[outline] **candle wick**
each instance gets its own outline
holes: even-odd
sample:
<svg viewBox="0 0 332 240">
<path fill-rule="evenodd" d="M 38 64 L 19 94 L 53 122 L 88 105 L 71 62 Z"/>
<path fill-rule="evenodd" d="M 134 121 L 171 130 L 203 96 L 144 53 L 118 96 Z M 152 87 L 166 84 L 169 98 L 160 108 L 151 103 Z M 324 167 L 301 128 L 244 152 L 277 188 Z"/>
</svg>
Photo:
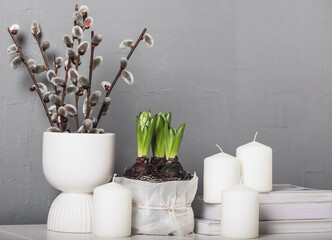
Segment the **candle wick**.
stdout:
<svg viewBox="0 0 332 240">
<path fill-rule="evenodd" d="M 114 180 L 117 175 L 115 172 L 113 176 L 112 182 L 114 182 Z"/>
<path fill-rule="evenodd" d="M 223 152 L 223 151 L 219 145 L 217 143 L 216 145 L 219 149 L 222 154 Z"/>
<path fill-rule="evenodd" d="M 258 130 L 255 134 L 254 139 L 255 142 L 256 140 L 256 136 L 257 138 Z"/>
</svg>

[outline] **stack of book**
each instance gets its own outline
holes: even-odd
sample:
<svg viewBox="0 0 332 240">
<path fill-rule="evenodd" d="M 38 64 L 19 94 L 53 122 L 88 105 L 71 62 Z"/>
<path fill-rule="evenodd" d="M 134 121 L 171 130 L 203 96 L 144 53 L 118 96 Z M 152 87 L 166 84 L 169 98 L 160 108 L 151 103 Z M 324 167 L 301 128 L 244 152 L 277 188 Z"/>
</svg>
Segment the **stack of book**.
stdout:
<svg viewBox="0 0 332 240">
<path fill-rule="evenodd" d="M 288 233 L 319 232 L 332 232 L 332 190 L 319 190 L 286 184 L 274 184 L 272 192 L 260 194 L 260 207 L 259 212 L 260 223 L 259 225 L 261 234 L 274 233 Z M 202 196 L 197 196 L 193 203 L 193 208 L 195 216 L 195 232 L 200 234 L 211 235 L 220 235 L 221 209 L 221 204 L 214 204 L 204 203 Z"/>
</svg>

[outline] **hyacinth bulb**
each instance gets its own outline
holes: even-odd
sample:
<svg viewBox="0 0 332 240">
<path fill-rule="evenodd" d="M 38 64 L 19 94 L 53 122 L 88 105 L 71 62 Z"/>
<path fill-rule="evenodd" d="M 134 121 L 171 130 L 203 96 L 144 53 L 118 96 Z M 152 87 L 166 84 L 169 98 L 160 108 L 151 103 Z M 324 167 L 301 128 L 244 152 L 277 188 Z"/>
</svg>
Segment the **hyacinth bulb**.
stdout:
<svg viewBox="0 0 332 240">
<path fill-rule="evenodd" d="M 94 35 L 91 41 L 92 44 L 96 46 L 98 46 L 98 45 L 102 40 L 102 35 L 101 34 L 98 34 Z"/>
<path fill-rule="evenodd" d="M 9 29 L 9 31 L 12 33 L 10 34 L 16 35 L 18 32 L 20 28 L 18 24 L 13 24 Z"/>
<path fill-rule="evenodd" d="M 73 27 L 72 32 L 73 36 L 78 39 L 82 39 L 83 37 L 83 30 L 79 25 L 78 27 L 77 25 Z"/>
<path fill-rule="evenodd" d="M 67 94 L 76 94 L 79 90 L 79 88 L 78 87 L 74 85 L 69 85 L 71 86 L 67 86 L 66 90 Z"/>
<path fill-rule="evenodd" d="M 18 50 L 18 49 L 16 45 L 14 44 L 10 45 L 7 49 L 7 54 L 13 54 L 19 51 Z"/>
<path fill-rule="evenodd" d="M 23 63 L 23 61 L 21 57 L 19 56 L 16 57 L 11 61 L 10 66 L 12 69 L 15 69 Z"/>
<path fill-rule="evenodd" d="M 46 71 L 46 66 L 41 64 L 40 65 L 36 65 L 34 73 L 35 72 L 37 74 L 39 74 L 45 71 Z"/>
<path fill-rule="evenodd" d="M 120 61 L 120 65 L 122 69 L 126 68 L 128 63 L 128 60 L 124 57 L 122 57 Z"/>
<path fill-rule="evenodd" d="M 65 107 L 65 108 L 70 116 L 72 117 L 77 115 L 77 112 L 76 107 L 70 104 L 66 104 Z"/>
<path fill-rule="evenodd" d="M 72 37 L 71 39 L 68 35 L 64 35 L 63 39 L 65 44 L 66 44 L 67 47 L 71 48 L 73 45 Z"/>
<path fill-rule="evenodd" d="M 86 117 L 87 112 L 88 108 L 88 106 L 87 102 L 88 102 L 86 98 L 83 103 L 83 107 L 82 108 L 84 116 Z M 93 111 L 93 108 L 90 109 L 90 115 Z"/>
<path fill-rule="evenodd" d="M 52 102 L 56 105 L 59 106 L 61 103 L 61 98 L 58 96 L 54 94 L 51 94 L 49 98 L 51 102 Z"/>
<path fill-rule="evenodd" d="M 133 47 L 135 43 L 134 44 L 133 40 L 129 39 L 125 40 L 124 40 L 120 43 L 119 47 L 123 49 L 130 48 L 132 48 Z"/>
<path fill-rule="evenodd" d="M 101 92 L 100 91 L 96 91 L 92 93 L 89 99 L 89 103 L 93 106 L 95 106 L 98 102 L 101 96 Z"/>
<path fill-rule="evenodd" d="M 107 81 L 103 81 L 101 84 L 102 86 L 106 91 L 111 87 L 111 83 Z"/>
<path fill-rule="evenodd" d="M 77 71 L 73 68 L 70 68 L 69 70 L 69 74 L 70 78 L 74 85 L 77 85 L 79 75 Z"/>
<path fill-rule="evenodd" d="M 48 81 L 51 81 L 55 76 L 56 78 L 56 75 L 54 71 L 55 70 L 49 70 L 47 73 L 47 77 Z"/>
<path fill-rule="evenodd" d="M 30 58 L 27 62 L 29 69 L 31 69 L 32 72 L 35 72 L 36 64 L 35 60 L 31 59 Z"/>
<path fill-rule="evenodd" d="M 84 21 L 83 26 L 85 26 L 83 27 L 87 29 L 90 28 L 93 24 L 93 18 L 91 17 L 87 17 Z"/>
<path fill-rule="evenodd" d="M 57 110 L 55 105 L 51 105 L 48 109 L 48 111 L 50 115 L 54 113 L 55 111 L 56 113 L 56 109 Z"/>
<path fill-rule="evenodd" d="M 65 80 L 61 77 L 53 77 L 51 80 L 52 84 L 56 86 L 61 86 L 63 87 L 65 83 Z"/>
<path fill-rule="evenodd" d="M 86 5 L 82 5 L 81 7 L 80 5 L 79 11 L 82 13 L 84 17 L 86 17 L 89 11 L 89 9 Z"/>
<path fill-rule="evenodd" d="M 94 70 L 101 65 L 101 64 L 103 60 L 104 59 L 100 56 L 98 56 L 93 59 L 92 68 Z"/>
<path fill-rule="evenodd" d="M 134 78 L 131 72 L 124 70 L 121 75 L 121 76 L 125 82 L 129 85 L 132 85 L 134 82 Z"/>
<path fill-rule="evenodd" d="M 74 60 L 76 57 L 76 53 L 72 48 L 68 48 L 66 51 L 66 55 L 68 59 Z"/>
<path fill-rule="evenodd" d="M 61 132 L 61 130 L 59 128 L 55 127 L 49 127 L 47 130 L 47 132 Z"/>
<path fill-rule="evenodd" d="M 46 40 L 44 41 L 42 41 L 40 46 L 42 46 L 40 47 L 44 50 L 43 51 L 47 50 L 50 46 L 50 42 Z"/>
<path fill-rule="evenodd" d="M 67 109 L 63 106 L 61 106 L 60 108 L 59 106 L 58 113 L 59 115 L 63 117 L 67 117 L 68 113 Z"/>
<path fill-rule="evenodd" d="M 75 11 L 73 15 L 74 22 L 75 21 L 78 23 L 83 21 L 83 14 L 79 11 Z"/>
<path fill-rule="evenodd" d="M 89 42 L 87 41 L 85 41 L 81 43 L 78 47 L 78 52 L 80 55 L 84 55 L 88 49 L 89 47 Z"/>
<path fill-rule="evenodd" d="M 106 115 L 108 113 L 111 103 L 111 99 L 110 97 L 106 97 L 103 102 L 104 108 L 103 106 L 102 115 Z"/>
<path fill-rule="evenodd" d="M 143 40 L 148 47 L 153 47 L 154 45 L 154 41 L 151 35 L 150 34 L 146 34 L 143 36 Z"/>
<path fill-rule="evenodd" d="M 82 75 L 80 75 L 78 79 L 79 82 L 82 87 L 84 88 L 88 87 L 90 83 L 89 82 L 88 78 Z"/>
<path fill-rule="evenodd" d="M 46 103 L 50 102 L 50 95 L 54 93 L 51 91 L 47 91 L 44 95 L 43 93 L 44 102 Z M 52 106 L 54 106 L 53 104 Z"/>
<path fill-rule="evenodd" d="M 61 57 L 57 57 L 55 60 L 55 66 L 56 68 L 60 68 L 64 62 L 64 59 Z"/>
<path fill-rule="evenodd" d="M 34 20 L 31 25 L 31 30 L 34 35 L 35 32 L 38 36 L 40 33 L 40 27 L 39 23 L 35 20 Z"/>
</svg>

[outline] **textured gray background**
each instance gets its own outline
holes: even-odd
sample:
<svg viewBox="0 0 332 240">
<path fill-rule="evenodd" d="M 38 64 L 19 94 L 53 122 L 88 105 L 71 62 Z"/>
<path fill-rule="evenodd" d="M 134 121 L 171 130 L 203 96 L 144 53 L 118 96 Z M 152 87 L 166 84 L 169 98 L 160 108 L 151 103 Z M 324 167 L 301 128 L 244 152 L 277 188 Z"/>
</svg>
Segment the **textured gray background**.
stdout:
<svg viewBox="0 0 332 240">
<path fill-rule="evenodd" d="M 332 94 L 332 1 L 302 0 L 207 1 L 143 0 L 137 1 L 101 0 L 85 2 L 90 8 L 95 21 L 94 29 L 105 36 L 101 46 L 97 48 L 96 55 L 103 55 L 104 63 L 94 74 L 95 87 L 100 88 L 100 82 L 111 78 L 117 69 L 119 59 L 125 53 L 117 47 L 124 38 L 136 38 L 144 26 L 155 38 L 155 47 L 150 49 L 141 44 L 131 59 L 128 69 L 135 75 L 135 84 L 131 87 L 120 81 L 112 94 L 113 101 L 110 114 L 102 119 L 101 125 L 108 132 L 115 132 L 117 136 L 117 153 L 116 172 L 121 173 L 126 165 L 132 164 L 136 156 L 135 117 L 140 111 L 150 108 L 154 112 L 173 111 L 175 127 L 184 122 L 188 123 L 180 153 L 180 158 L 186 170 L 195 171 L 202 180 L 203 159 L 218 152 L 214 144 L 219 143 L 226 153 L 235 154 L 236 147 L 252 140 L 255 132 L 259 130 L 258 140 L 272 147 L 274 151 L 274 183 L 289 183 L 332 190 Z M 49 39 L 52 45 L 50 52 L 64 56 L 66 51 L 61 36 L 71 31 L 74 1 L 60 0 L 56 1 L 18 0 L 0 2 L 2 31 L 0 50 L 1 81 L 0 94 L 0 150 L 1 154 L 0 181 L 0 224 L 35 223 L 45 223 L 49 206 L 58 193 L 46 181 L 42 173 L 41 160 L 42 132 L 49 126 L 36 93 L 29 94 L 28 89 L 31 80 L 23 67 L 15 71 L 9 68 L 10 57 L 5 52 L 11 40 L 5 29 L 13 23 L 19 23 L 24 41 L 23 48 L 27 56 L 42 60 L 30 31 L 30 22 L 36 18 L 42 25 L 43 39 Z M 202 193 L 202 181 L 198 190 Z"/>
</svg>

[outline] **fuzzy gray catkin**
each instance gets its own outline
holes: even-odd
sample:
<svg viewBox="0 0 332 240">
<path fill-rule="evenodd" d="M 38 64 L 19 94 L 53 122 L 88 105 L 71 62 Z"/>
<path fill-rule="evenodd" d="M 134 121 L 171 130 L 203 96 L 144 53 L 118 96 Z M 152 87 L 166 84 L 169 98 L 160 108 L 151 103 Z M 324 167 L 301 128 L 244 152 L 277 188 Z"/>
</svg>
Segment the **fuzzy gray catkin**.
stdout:
<svg viewBox="0 0 332 240">
<path fill-rule="evenodd" d="M 13 54 L 19 51 L 18 50 L 18 49 L 16 45 L 14 44 L 10 45 L 7 49 L 7 54 Z"/>
<path fill-rule="evenodd" d="M 89 82 L 88 78 L 82 75 L 80 75 L 78 79 L 79 82 L 82 87 L 86 87 L 89 86 Z"/>
<path fill-rule="evenodd" d="M 134 82 L 134 78 L 131 72 L 124 70 L 121 75 L 123 79 L 128 85 L 132 85 Z"/>
<path fill-rule="evenodd" d="M 52 84 L 57 85 L 55 86 L 60 86 L 64 84 L 65 82 L 65 80 L 61 77 L 53 77 L 51 80 Z"/>
<path fill-rule="evenodd" d="M 42 51 L 46 51 L 50 46 L 50 42 L 46 40 L 44 41 L 42 41 L 41 46 L 41 48 L 44 50 Z"/>
<path fill-rule="evenodd" d="M 94 36 L 91 41 L 92 44 L 97 45 L 102 41 L 102 35 L 101 34 L 98 34 L 94 35 Z"/>
<path fill-rule="evenodd" d="M 70 116 L 72 117 L 78 114 L 77 113 L 76 107 L 70 104 L 66 104 L 65 107 L 65 108 Z"/>
<path fill-rule="evenodd" d="M 48 81 L 51 81 L 55 76 L 56 78 L 56 75 L 54 71 L 55 70 L 49 70 L 47 73 L 47 77 Z"/>
<path fill-rule="evenodd" d="M 38 36 L 40 33 L 40 27 L 39 23 L 35 20 L 32 22 L 31 29 L 32 33 L 35 33 L 35 31 Z"/>
<path fill-rule="evenodd" d="M 104 59 L 100 56 L 98 56 L 93 59 L 92 68 L 94 70 L 101 65 L 101 64 L 103 60 Z"/>
<path fill-rule="evenodd" d="M 55 60 L 55 64 L 56 68 L 60 68 L 62 65 L 64 61 L 65 60 L 61 57 L 57 57 Z"/>
<path fill-rule="evenodd" d="M 39 74 L 45 71 L 46 71 L 46 66 L 41 64 L 37 65 L 36 65 L 34 73 L 35 72 L 37 74 Z"/>
<path fill-rule="evenodd" d="M 15 69 L 23 63 L 22 58 L 19 56 L 15 57 L 11 62 L 10 67 L 13 69 Z"/>
</svg>

